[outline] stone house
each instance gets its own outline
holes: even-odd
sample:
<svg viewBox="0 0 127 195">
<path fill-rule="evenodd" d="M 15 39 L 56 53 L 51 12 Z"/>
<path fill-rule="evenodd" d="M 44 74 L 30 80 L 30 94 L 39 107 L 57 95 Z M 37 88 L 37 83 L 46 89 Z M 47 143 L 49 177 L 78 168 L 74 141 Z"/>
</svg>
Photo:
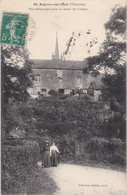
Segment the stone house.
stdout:
<svg viewBox="0 0 127 195">
<path fill-rule="evenodd" d="M 58 37 L 56 37 L 56 39 L 55 54 L 53 55 L 51 60 L 45 60 L 33 59 L 32 70 L 35 78 L 33 81 L 33 87 L 29 89 L 29 93 L 33 98 L 37 98 L 39 93 L 43 96 L 49 96 L 49 91 L 52 90 L 56 91 L 58 93 L 67 95 L 72 93 L 75 94 L 76 89 L 81 89 L 86 93 L 93 96 L 95 101 L 98 101 L 101 94 L 102 84 L 101 80 L 102 76 L 102 74 L 101 74 L 95 78 L 87 74 L 83 74 L 83 69 L 87 66 L 87 62 L 85 60 L 83 61 L 73 61 L 60 59 L 59 56 Z"/>
</svg>

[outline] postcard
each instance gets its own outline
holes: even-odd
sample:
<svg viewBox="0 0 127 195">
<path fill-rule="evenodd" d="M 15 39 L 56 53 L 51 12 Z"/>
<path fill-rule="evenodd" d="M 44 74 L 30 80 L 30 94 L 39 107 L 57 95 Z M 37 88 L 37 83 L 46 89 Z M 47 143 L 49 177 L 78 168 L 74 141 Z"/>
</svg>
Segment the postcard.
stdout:
<svg viewBox="0 0 127 195">
<path fill-rule="evenodd" d="M 0 27 L 1 33 L 0 37 L 1 49 L 1 194 L 19 194 L 26 195 L 30 194 L 41 195 L 124 195 L 127 193 L 126 178 L 126 64 L 126 4 L 125 0 L 27 0 L 1 0 Z"/>
</svg>

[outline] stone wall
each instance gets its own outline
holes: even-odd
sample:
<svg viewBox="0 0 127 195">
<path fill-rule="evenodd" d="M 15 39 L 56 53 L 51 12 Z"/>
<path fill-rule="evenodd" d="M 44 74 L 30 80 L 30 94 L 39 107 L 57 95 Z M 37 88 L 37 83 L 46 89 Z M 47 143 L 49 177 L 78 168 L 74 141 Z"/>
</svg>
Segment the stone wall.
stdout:
<svg viewBox="0 0 127 195">
<path fill-rule="evenodd" d="M 44 96 L 48 96 L 48 92 L 52 89 L 58 92 L 59 89 L 64 89 L 64 94 L 70 94 L 70 91 L 78 89 L 78 88 L 86 90 L 88 88 L 91 81 L 95 80 L 95 78 L 91 77 L 88 75 L 83 74 L 83 70 L 73 69 L 33 69 L 33 72 L 35 76 L 34 84 L 33 85 L 33 89 L 31 89 L 30 94 L 34 96 L 38 96 L 38 92 L 44 95 Z M 98 89 L 98 93 L 95 94 L 96 98 L 97 101 L 98 99 L 97 95 L 98 97 L 100 94 Z"/>
</svg>

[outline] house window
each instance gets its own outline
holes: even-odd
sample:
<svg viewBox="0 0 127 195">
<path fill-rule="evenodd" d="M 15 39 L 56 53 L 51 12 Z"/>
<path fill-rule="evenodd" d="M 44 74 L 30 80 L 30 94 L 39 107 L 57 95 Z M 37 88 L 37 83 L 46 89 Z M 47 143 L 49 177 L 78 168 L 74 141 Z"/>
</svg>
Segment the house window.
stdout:
<svg viewBox="0 0 127 195">
<path fill-rule="evenodd" d="M 64 94 L 64 89 L 58 89 L 58 93 L 60 94 Z"/>
<path fill-rule="evenodd" d="M 75 94 L 75 90 L 73 88 L 70 92 L 70 95 L 74 95 Z"/>
<path fill-rule="evenodd" d="M 91 82 L 87 91 L 88 95 L 93 96 L 94 94 L 94 87 L 92 82 Z"/>
<path fill-rule="evenodd" d="M 37 82 L 40 82 L 40 75 L 38 74 L 34 76 L 36 77 L 35 78 Z"/>
<path fill-rule="evenodd" d="M 76 78 L 76 84 L 77 88 L 82 88 L 81 78 Z"/>
<path fill-rule="evenodd" d="M 42 89 L 41 91 L 41 95 L 44 96 L 46 96 L 46 89 Z"/>
</svg>

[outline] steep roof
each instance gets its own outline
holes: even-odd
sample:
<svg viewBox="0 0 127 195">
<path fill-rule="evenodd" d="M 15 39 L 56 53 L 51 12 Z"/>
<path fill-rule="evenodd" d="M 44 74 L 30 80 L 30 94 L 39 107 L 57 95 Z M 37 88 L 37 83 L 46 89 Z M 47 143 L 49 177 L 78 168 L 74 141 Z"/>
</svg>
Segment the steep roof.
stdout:
<svg viewBox="0 0 127 195">
<path fill-rule="evenodd" d="M 37 59 L 33 59 L 32 62 L 33 62 L 32 67 L 34 69 L 69 69 L 78 70 L 82 70 L 86 67 L 87 63 L 84 61 L 71 61 L 54 59 L 50 60 L 43 60 Z"/>
</svg>

